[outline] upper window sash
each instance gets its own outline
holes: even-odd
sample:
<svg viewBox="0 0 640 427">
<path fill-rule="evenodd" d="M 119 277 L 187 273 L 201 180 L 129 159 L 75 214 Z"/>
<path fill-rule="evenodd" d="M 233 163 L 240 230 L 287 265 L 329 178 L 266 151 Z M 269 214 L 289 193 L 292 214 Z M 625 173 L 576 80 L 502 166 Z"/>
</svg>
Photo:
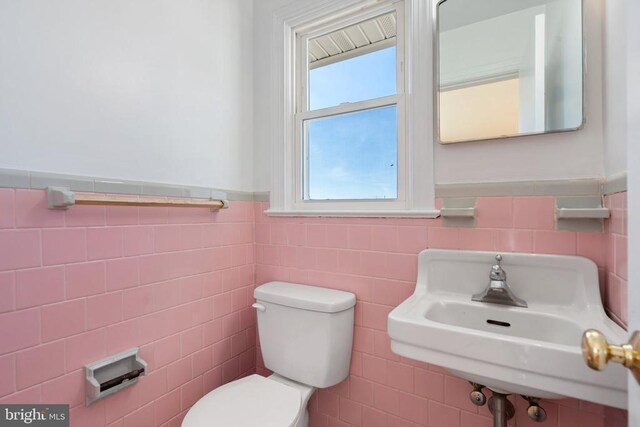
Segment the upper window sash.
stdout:
<svg viewBox="0 0 640 427">
<path fill-rule="evenodd" d="M 309 107 L 309 76 L 308 47 L 309 41 L 328 34 L 391 12 L 395 13 L 397 24 L 396 36 L 393 43 L 387 47 L 396 46 L 396 96 L 403 95 L 405 91 L 404 60 L 404 10 L 401 2 L 396 1 L 377 7 L 373 7 L 368 11 L 360 11 L 332 22 L 320 22 L 316 25 L 309 28 L 299 29 L 296 33 L 296 69 L 294 73 L 296 77 L 296 104 L 295 109 L 296 113 L 311 111 Z M 352 105 L 358 103 L 348 103 Z"/>
</svg>

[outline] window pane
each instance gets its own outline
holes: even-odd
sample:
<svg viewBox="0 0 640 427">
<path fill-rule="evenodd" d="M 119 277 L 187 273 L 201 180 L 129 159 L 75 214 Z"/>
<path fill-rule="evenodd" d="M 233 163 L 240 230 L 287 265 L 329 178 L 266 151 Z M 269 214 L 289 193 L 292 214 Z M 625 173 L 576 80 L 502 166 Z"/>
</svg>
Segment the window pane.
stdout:
<svg viewBox="0 0 640 427">
<path fill-rule="evenodd" d="M 396 95 L 396 50 L 395 46 L 310 70 L 309 75 L 309 109 L 313 110 L 335 106 L 347 102 L 355 102 L 387 96 Z"/>
<path fill-rule="evenodd" d="M 313 110 L 335 106 L 348 102 L 357 102 L 396 94 L 396 41 L 397 25 L 395 12 L 391 12 L 309 40 L 308 45 L 308 109 Z"/>
<path fill-rule="evenodd" d="M 304 129 L 307 140 L 306 174 L 308 178 L 306 199 L 316 200 L 337 199 L 397 199 L 397 107 L 391 106 L 305 121 Z"/>
</svg>

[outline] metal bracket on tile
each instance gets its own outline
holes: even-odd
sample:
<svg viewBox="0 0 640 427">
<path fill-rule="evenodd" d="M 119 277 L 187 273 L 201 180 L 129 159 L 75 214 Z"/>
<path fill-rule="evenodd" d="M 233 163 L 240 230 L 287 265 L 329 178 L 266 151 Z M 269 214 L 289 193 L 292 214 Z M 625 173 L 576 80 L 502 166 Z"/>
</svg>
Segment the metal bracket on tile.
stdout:
<svg viewBox="0 0 640 427">
<path fill-rule="evenodd" d="M 556 208 L 556 214 L 558 219 L 605 219 L 610 217 L 610 210 L 607 208 Z"/>
<path fill-rule="evenodd" d="M 474 218 L 476 213 L 476 198 L 448 198 L 443 200 L 443 205 L 440 210 L 442 217 Z"/>
<path fill-rule="evenodd" d="M 472 227 L 475 225 L 476 207 L 476 198 L 443 198 L 443 204 L 440 210 L 442 216 L 444 220 L 443 224 L 446 226 L 459 227 Z"/>
<path fill-rule="evenodd" d="M 75 193 L 66 187 L 47 187 L 47 203 L 49 209 L 62 209 L 66 210 L 70 206 L 75 205 Z"/>
<path fill-rule="evenodd" d="M 602 231 L 602 220 L 610 217 L 610 212 L 608 208 L 603 207 L 602 197 L 598 196 L 581 196 L 579 197 L 560 197 L 556 198 L 556 213 L 557 227 L 559 230 L 574 231 Z"/>
<path fill-rule="evenodd" d="M 459 208 L 447 207 L 442 207 L 440 211 L 442 217 L 449 218 L 453 217 L 462 218 L 475 218 L 476 208 L 474 207 Z"/>
<path fill-rule="evenodd" d="M 602 198 L 598 196 L 586 196 L 582 197 L 560 197 L 556 199 L 556 217 L 559 219 L 604 219 L 609 218 L 610 212 L 608 208 L 603 207 Z"/>
</svg>

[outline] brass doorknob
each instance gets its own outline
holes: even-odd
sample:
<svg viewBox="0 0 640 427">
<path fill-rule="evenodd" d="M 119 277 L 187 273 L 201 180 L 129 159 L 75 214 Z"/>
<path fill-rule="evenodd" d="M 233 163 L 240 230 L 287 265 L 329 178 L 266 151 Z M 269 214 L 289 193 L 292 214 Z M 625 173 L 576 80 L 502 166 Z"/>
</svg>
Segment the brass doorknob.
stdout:
<svg viewBox="0 0 640 427">
<path fill-rule="evenodd" d="M 622 364 L 631 370 L 635 377 L 640 383 L 640 331 L 634 332 L 629 343 L 618 346 L 609 344 L 602 333 L 594 329 L 590 329 L 584 332 L 582 339 L 582 350 L 584 361 L 590 368 L 600 371 L 604 370 L 609 361 Z"/>
</svg>

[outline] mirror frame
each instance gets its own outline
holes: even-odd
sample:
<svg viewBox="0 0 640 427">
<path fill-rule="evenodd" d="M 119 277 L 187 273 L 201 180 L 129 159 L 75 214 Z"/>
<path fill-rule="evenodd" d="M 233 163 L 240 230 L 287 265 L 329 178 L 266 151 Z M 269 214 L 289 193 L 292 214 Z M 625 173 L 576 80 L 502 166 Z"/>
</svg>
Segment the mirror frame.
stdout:
<svg viewBox="0 0 640 427">
<path fill-rule="evenodd" d="M 525 133 L 487 138 L 468 139 L 448 142 L 442 142 L 440 135 L 440 60 L 439 37 L 439 7 L 448 0 L 434 0 L 433 21 L 433 85 L 434 139 L 441 145 L 446 145 L 470 142 L 499 140 L 531 136 L 572 132 L 582 130 L 585 126 L 587 122 L 586 110 L 587 98 L 586 80 L 587 76 L 586 68 L 587 66 L 587 42 L 586 37 L 587 29 L 586 25 L 585 0 L 580 0 L 581 8 L 581 19 L 582 25 L 581 29 L 582 49 L 582 120 L 579 126 L 572 128 Z"/>
</svg>

